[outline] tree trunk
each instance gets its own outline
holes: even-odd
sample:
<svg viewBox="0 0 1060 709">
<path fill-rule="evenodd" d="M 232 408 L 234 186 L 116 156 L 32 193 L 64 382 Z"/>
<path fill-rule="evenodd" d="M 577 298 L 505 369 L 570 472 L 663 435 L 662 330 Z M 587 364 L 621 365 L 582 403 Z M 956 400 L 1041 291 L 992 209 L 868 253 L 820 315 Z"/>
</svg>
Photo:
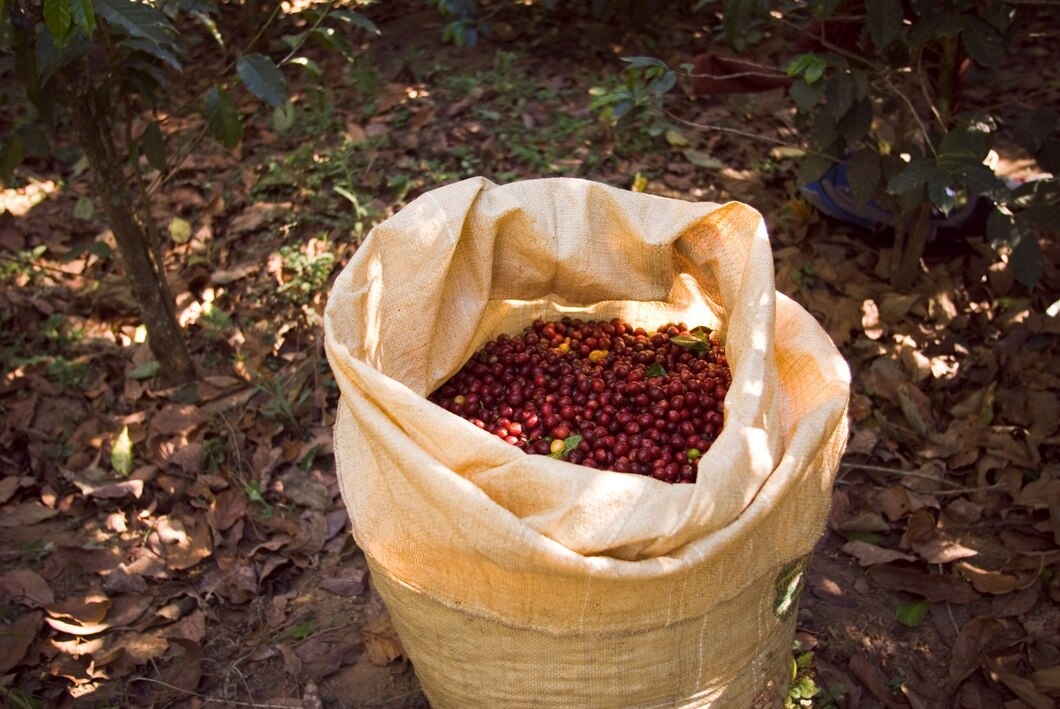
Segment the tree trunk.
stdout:
<svg viewBox="0 0 1060 709">
<path fill-rule="evenodd" d="M 100 199 L 107 222 L 113 233 L 148 335 L 148 344 L 160 365 L 160 375 L 167 384 L 177 385 L 192 382 L 196 377 L 195 367 L 189 355 L 183 333 L 176 316 L 173 298 L 165 278 L 164 264 L 155 262 L 152 257 L 148 235 L 134 212 L 135 203 L 125 173 L 116 157 L 110 131 L 110 116 L 97 114 L 90 92 L 76 77 L 66 75 L 55 77 L 71 110 L 71 118 L 75 133 L 93 173 L 95 189 Z"/>
<path fill-rule="evenodd" d="M 891 257 L 890 278 L 892 286 L 898 290 L 905 290 L 912 286 L 918 275 L 919 267 L 931 230 L 930 219 L 932 212 L 932 205 L 926 202 L 920 206 L 912 214 L 900 215 L 895 226 L 895 241 Z"/>
</svg>

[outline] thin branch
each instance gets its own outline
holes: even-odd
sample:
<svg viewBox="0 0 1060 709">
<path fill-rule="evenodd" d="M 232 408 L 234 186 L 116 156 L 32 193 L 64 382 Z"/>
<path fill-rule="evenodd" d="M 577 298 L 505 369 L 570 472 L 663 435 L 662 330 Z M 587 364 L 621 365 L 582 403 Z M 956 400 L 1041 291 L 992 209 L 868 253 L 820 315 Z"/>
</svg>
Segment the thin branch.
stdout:
<svg viewBox="0 0 1060 709">
<path fill-rule="evenodd" d="M 856 463 L 850 463 L 843 460 L 840 467 L 846 467 L 851 469 L 885 473 L 899 476 L 912 477 L 928 480 L 953 487 L 959 487 L 961 486 L 957 483 L 919 472 L 888 467 Z"/>
<path fill-rule="evenodd" d="M 778 146 L 789 147 L 797 147 L 803 150 L 802 146 L 795 146 L 781 140 L 725 126 L 697 123 L 683 118 L 671 112 L 664 109 L 663 113 L 669 118 L 688 127 L 709 132 L 722 132 L 737 135 L 748 139 Z"/>
<path fill-rule="evenodd" d="M 921 118 L 914 104 L 908 96 L 894 85 L 889 76 L 883 74 L 883 80 L 886 85 L 891 91 L 905 102 L 909 109 L 910 113 L 917 124 L 932 155 L 937 156 L 937 151 L 931 139 L 930 133 Z"/>
<path fill-rule="evenodd" d="M 919 83 L 927 106 L 937 121 L 939 126 L 942 131 L 946 132 L 946 125 L 944 119 L 937 109 L 933 100 L 928 91 L 928 87 L 930 83 L 923 74 L 923 69 L 922 62 L 924 50 L 923 46 L 917 51 L 916 68 L 917 76 L 919 79 Z"/>
<path fill-rule="evenodd" d="M 160 685 L 172 690 L 207 701 L 217 701 L 229 706 L 251 707 L 255 709 L 289 709 L 289 705 L 281 705 L 253 702 L 243 702 L 228 698 L 216 698 L 170 684 L 164 681 L 152 678 L 144 677 L 133 677 L 128 682 L 146 682 Z"/>
</svg>

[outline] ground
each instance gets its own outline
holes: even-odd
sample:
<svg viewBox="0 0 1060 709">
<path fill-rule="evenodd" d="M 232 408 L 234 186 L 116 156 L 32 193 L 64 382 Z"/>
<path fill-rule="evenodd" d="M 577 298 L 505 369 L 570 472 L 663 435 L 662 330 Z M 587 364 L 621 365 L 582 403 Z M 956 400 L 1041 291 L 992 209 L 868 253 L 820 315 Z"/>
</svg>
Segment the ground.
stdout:
<svg viewBox="0 0 1060 709">
<path fill-rule="evenodd" d="M 319 317 L 329 284 L 371 227 L 432 187 L 477 174 L 501 182 L 540 176 L 580 176 L 684 200 L 747 202 L 765 214 L 774 247 L 777 287 L 817 316 L 852 368 L 851 439 L 838 476 L 829 523 L 811 563 L 798 617 L 800 653 L 812 649 L 818 706 L 1047 707 L 1057 698 L 1060 625 L 1060 471 L 1057 243 L 1044 237 L 1045 275 L 1034 292 L 1021 286 L 980 235 L 933 243 L 915 288 L 897 293 L 887 285 L 888 238 L 824 219 L 796 196 L 794 163 L 766 142 L 683 126 L 679 137 L 614 130 L 590 109 L 590 88 L 618 82 L 621 56 L 652 54 L 676 66 L 703 48 L 702 24 L 675 10 L 658 16 L 648 34 L 579 14 L 575 20 L 511 4 L 493 18 L 501 31 L 468 49 L 442 43 L 443 20 L 425 3 L 387 2 L 364 9 L 381 34 L 354 33 L 354 61 L 321 51 L 313 55 L 327 80 L 288 71 L 298 117 L 289 127 L 257 116 L 236 153 L 202 142 L 157 196 L 153 220 L 164 237 L 179 310 L 203 378 L 192 388 L 165 388 L 142 338 L 137 314 L 77 155 L 29 162 L 21 187 L 5 192 L 1 223 L 0 538 L 0 678 L 8 706 L 116 705 L 426 707 L 352 536 L 338 490 L 330 435 L 338 393 L 323 356 Z M 671 108 L 692 123 L 730 126 L 773 139 L 796 141 L 788 101 L 778 92 L 705 100 L 674 98 Z M 969 76 L 969 101 L 988 104 L 1003 90 L 1024 106 L 1056 104 L 1058 90 L 1034 80 L 1058 48 L 1053 32 L 1025 33 L 1002 72 Z M 776 63 L 787 45 L 777 36 L 751 48 L 755 59 Z M 1014 176 L 1035 173 L 1025 156 L 1006 148 L 1001 169 Z M 167 125 L 174 146 L 181 120 Z"/>
</svg>

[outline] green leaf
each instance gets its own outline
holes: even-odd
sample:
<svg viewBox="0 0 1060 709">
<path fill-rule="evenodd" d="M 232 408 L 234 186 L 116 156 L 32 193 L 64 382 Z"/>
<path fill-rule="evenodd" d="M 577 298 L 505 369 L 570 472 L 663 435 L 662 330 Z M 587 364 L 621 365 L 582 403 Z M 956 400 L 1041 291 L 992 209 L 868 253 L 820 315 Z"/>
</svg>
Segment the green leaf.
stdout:
<svg viewBox="0 0 1060 709">
<path fill-rule="evenodd" d="M 95 0 L 94 4 L 99 15 L 103 17 L 107 22 L 122 28 L 132 37 L 145 39 L 159 48 L 163 48 L 175 53 L 179 51 L 176 31 L 165 15 L 150 4 L 133 0 Z"/>
<path fill-rule="evenodd" d="M 931 603 L 926 600 L 919 600 L 900 603 L 897 607 L 896 612 L 898 621 L 904 626 L 912 628 L 918 627 L 922 622 L 927 612 L 931 608 Z"/>
<path fill-rule="evenodd" d="M 152 121 L 145 129 L 141 138 L 142 150 L 150 165 L 161 172 L 166 170 L 166 164 L 165 141 L 158 121 Z"/>
<path fill-rule="evenodd" d="M 81 220 L 91 220 L 95 214 L 95 209 L 92 200 L 86 196 L 80 196 L 76 203 L 73 212 L 74 217 Z"/>
<path fill-rule="evenodd" d="M 1019 219 L 1030 223 L 1044 230 L 1049 231 L 1054 233 L 1060 230 L 1060 206 L 1054 205 L 1041 204 L 1030 206 L 1018 213 Z"/>
<path fill-rule="evenodd" d="M 275 130 L 279 132 L 283 132 L 287 130 L 294 124 L 295 118 L 295 108 L 292 102 L 286 101 L 274 109 L 272 115 L 272 123 Z"/>
<path fill-rule="evenodd" d="M 866 0 L 866 11 L 867 15 L 865 25 L 874 44 L 878 49 L 883 50 L 895 40 L 901 31 L 903 19 L 903 12 L 902 3 L 895 0 Z"/>
<path fill-rule="evenodd" d="M 188 221 L 178 217 L 173 217 L 169 225 L 168 230 L 171 239 L 178 244 L 183 244 L 188 242 L 192 236 L 192 230 L 191 225 Z"/>
<path fill-rule="evenodd" d="M 1035 158 L 1039 165 L 1044 169 L 1055 174 L 1060 173 L 1060 139 L 1055 136 L 1051 136 L 1044 141 L 1040 150 L 1035 153 Z"/>
<path fill-rule="evenodd" d="M 96 15 L 91 0 L 70 0 L 70 7 L 74 25 L 81 29 L 87 36 L 91 37 L 96 24 Z"/>
<path fill-rule="evenodd" d="M 814 146 L 825 152 L 835 143 L 839 135 L 835 118 L 829 111 L 821 111 L 816 116 L 810 131 L 810 138 Z"/>
<path fill-rule="evenodd" d="M 940 171 L 935 171 L 928 177 L 927 184 L 928 197 L 931 201 L 943 214 L 947 214 L 956 206 L 957 200 L 957 196 L 951 177 L 945 173 Z"/>
<path fill-rule="evenodd" d="M 976 16 L 962 16 L 961 38 L 968 55 L 977 63 L 989 69 L 996 69 L 1000 66 L 1004 53 L 1004 42 L 997 30 L 985 21 Z"/>
<path fill-rule="evenodd" d="M 794 101 L 798 110 L 804 113 L 809 112 L 821 99 L 823 92 L 820 86 L 811 86 L 805 80 L 799 79 L 793 83 L 789 90 L 790 95 Z"/>
<path fill-rule="evenodd" d="M 289 631 L 291 637 L 295 640 L 303 640 L 311 635 L 315 629 L 315 623 L 313 619 L 307 619 L 294 624 Z"/>
<path fill-rule="evenodd" d="M 944 136 L 939 146 L 940 158 L 945 159 L 949 158 L 968 159 L 978 162 L 982 161 L 988 153 L 990 148 L 990 139 L 989 134 L 979 131 L 961 127 L 952 130 Z"/>
<path fill-rule="evenodd" d="M 699 354 L 705 353 L 710 351 L 711 345 L 709 337 L 710 331 L 703 328 L 696 328 L 687 335 L 678 335 L 670 338 L 670 342 L 677 345 L 691 350 Z"/>
<path fill-rule="evenodd" d="M 871 127 L 873 118 L 873 108 L 870 100 L 866 98 L 855 102 L 851 110 L 847 112 L 838 123 L 837 128 L 848 145 L 854 145 L 866 135 Z"/>
<path fill-rule="evenodd" d="M 164 62 L 178 71 L 182 70 L 182 65 L 174 53 L 170 48 L 160 45 L 149 39 L 134 37 L 126 38 L 119 42 L 119 46 L 133 51 L 147 54 Z M 158 76 L 157 83 L 160 85 L 164 84 L 162 72 L 156 70 Z"/>
<path fill-rule="evenodd" d="M 677 84 L 677 76 L 675 72 L 667 70 L 662 76 L 655 79 L 649 83 L 648 88 L 651 92 L 657 96 L 661 96 L 671 90 Z"/>
<path fill-rule="evenodd" d="M 1039 107 L 1023 120 L 1015 123 L 1012 128 L 1014 137 L 1021 146 L 1030 153 L 1036 153 L 1041 147 L 1044 142 L 1056 128 L 1058 117 L 1056 112 L 1051 108 Z"/>
<path fill-rule="evenodd" d="M 212 136 L 225 147 L 232 148 L 238 145 L 242 138 L 243 128 L 242 122 L 237 108 L 227 92 L 214 85 L 206 95 L 205 111 L 208 127 Z"/>
<path fill-rule="evenodd" d="M 628 63 L 631 68 L 636 68 L 656 66 L 664 69 L 668 67 L 664 62 L 654 57 L 646 56 L 635 56 L 631 57 L 623 57 L 621 61 Z"/>
<path fill-rule="evenodd" d="M 288 100 L 288 94 L 286 80 L 274 62 L 267 56 L 260 54 L 248 54 L 240 57 L 237 62 L 237 74 L 249 91 L 272 107 L 279 106 Z"/>
<path fill-rule="evenodd" d="M 862 149 L 853 154 L 848 161 L 848 179 L 853 199 L 859 204 L 865 204 L 875 196 L 882 176 L 882 168 L 879 154 L 870 149 Z"/>
<path fill-rule="evenodd" d="M 153 378 L 157 376 L 161 368 L 160 362 L 154 360 L 150 360 L 139 365 L 128 374 L 127 378 L 138 380 L 145 380 Z"/>
<path fill-rule="evenodd" d="M 663 377 L 667 376 L 667 372 L 661 363 L 655 361 L 646 371 L 646 376 L 650 378 L 653 377 Z"/>
<path fill-rule="evenodd" d="M 923 157 L 919 157 L 912 160 L 902 171 L 891 179 L 887 187 L 889 192 L 899 194 L 911 191 L 923 185 L 936 170 L 933 160 Z"/>
<path fill-rule="evenodd" d="M 100 241 L 95 241 L 88 247 L 88 253 L 95 255 L 98 258 L 102 260 L 108 258 L 113 255 L 113 250 L 106 242 Z"/>
<path fill-rule="evenodd" d="M 7 183 L 11 181 L 15 169 L 21 164 L 23 157 L 23 146 L 21 138 L 16 134 L 12 134 L 4 143 L 2 149 L 0 149 L 0 181 Z"/>
<path fill-rule="evenodd" d="M 853 105 L 855 96 L 855 85 L 852 76 L 848 73 L 834 73 L 825 84 L 825 95 L 829 110 L 837 122 L 850 110 Z"/>
<path fill-rule="evenodd" d="M 124 477 L 129 475 L 133 470 L 134 465 L 133 446 L 129 433 L 128 426 L 124 426 L 121 432 L 114 443 L 111 452 L 111 464 L 114 471 Z"/>
<path fill-rule="evenodd" d="M 1011 243 L 1013 234 L 1014 222 L 1011 215 L 995 208 L 988 217 L 986 225 L 986 235 L 989 243 L 992 248 L 997 249 L 1003 245 Z"/>
<path fill-rule="evenodd" d="M 1043 270 L 1044 259 L 1040 245 L 1032 232 L 1021 227 L 1016 230 L 1017 236 L 1009 258 L 1009 263 L 1019 281 L 1029 289 L 1033 289 L 1041 278 Z"/>
<path fill-rule="evenodd" d="M 691 164 L 704 169 L 719 169 L 724 167 L 724 163 L 710 156 L 708 153 L 690 148 L 681 151 L 683 155 Z"/>
<path fill-rule="evenodd" d="M 801 76 L 809 84 L 814 84 L 822 78 L 827 67 L 827 61 L 821 56 L 814 53 L 805 53 L 795 56 L 788 64 L 786 70 L 788 75 L 794 77 Z"/>
<path fill-rule="evenodd" d="M 797 175 L 797 183 L 800 185 L 805 185 L 813 182 L 819 179 L 831 168 L 834 163 L 832 159 L 824 155 L 814 153 L 806 155 L 800 162 Z"/>
<path fill-rule="evenodd" d="M 343 9 L 332 10 L 329 16 L 346 23 L 358 27 L 376 35 L 381 35 L 381 31 L 372 21 L 360 14 L 355 12 Z"/>
<path fill-rule="evenodd" d="M 314 76 L 318 77 L 322 75 L 322 71 L 319 65 L 311 59 L 304 57 L 297 57 L 288 62 L 291 64 L 296 65 L 301 67 Z"/>
<path fill-rule="evenodd" d="M 579 434 L 573 434 L 564 439 L 563 438 L 564 445 L 563 449 L 554 453 L 549 456 L 557 459 L 563 459 L 580 444 L 583 439 L 583 436 Z"/>
<path fill-rule="evenodd" d="M 56 45 L 61 47 L 67 43 L 67 35 L 72 25 L 73 17 L 70 4 L 72 0 L 44 0 L 43 10 L 45 25 Z"/>
<path fill-rule="evenodd" d="M 957 179 L 962 184 L 973 194 L 991 194 L 1006 189 L 1006 183 L 1000 178 L 987 166 L 978 162 L 969 162 L 958 165 L 952 173 Z"/>
</svg>

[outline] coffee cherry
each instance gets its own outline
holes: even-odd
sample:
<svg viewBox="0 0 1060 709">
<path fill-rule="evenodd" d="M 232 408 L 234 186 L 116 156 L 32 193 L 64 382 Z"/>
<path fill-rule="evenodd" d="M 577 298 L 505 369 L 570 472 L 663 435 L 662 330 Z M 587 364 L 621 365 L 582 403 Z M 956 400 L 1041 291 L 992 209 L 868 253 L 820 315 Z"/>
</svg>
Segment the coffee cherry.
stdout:
<svg viewBox="0 0 1060 709">
<path fill-rule="evenodd" d="M 703 327 L 690 331 L 684 323 L 667 323 L 650 332 L 615 319 L 608 321 L 586 321 L 566 316 L 556 323 L 538 319 L 517 336 L 503 335 L 484 344 L 458 372 L 429 396 L 430 400 L 528 453 L 550 454 L 587 467 L 652 476 L 667 482 L 695 482 L 699 461 L 722 429 L 725 396 L 732 379 L 722 345 Z"/>
</svg>

